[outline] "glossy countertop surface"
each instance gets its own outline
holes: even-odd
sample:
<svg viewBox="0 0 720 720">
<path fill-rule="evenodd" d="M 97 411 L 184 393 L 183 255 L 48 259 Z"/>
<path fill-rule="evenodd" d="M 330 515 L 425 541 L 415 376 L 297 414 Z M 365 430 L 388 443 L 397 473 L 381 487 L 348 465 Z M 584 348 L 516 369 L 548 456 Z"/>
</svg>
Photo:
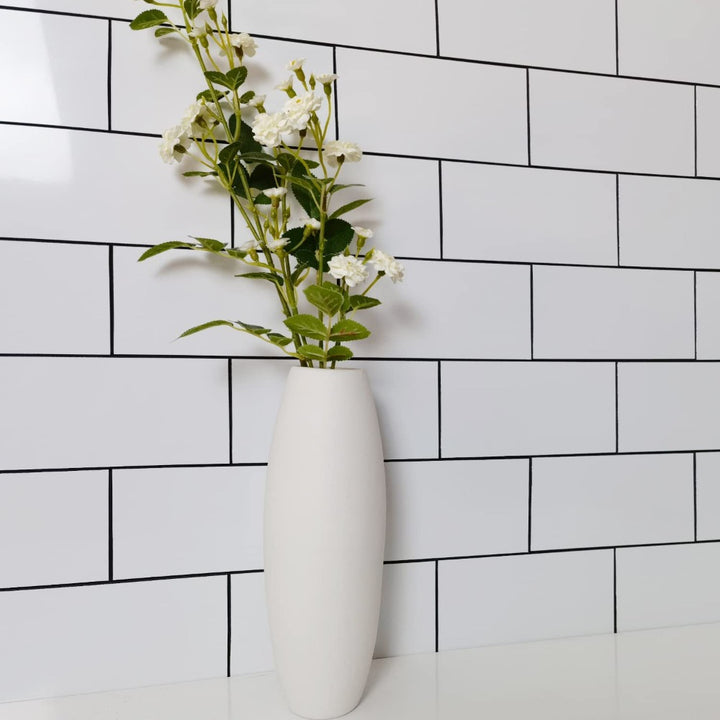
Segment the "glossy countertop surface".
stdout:
<svg viewBox="0 0 720 720">
<path fill-rule="evenodd" d="M 358 708 L 347 716 L 348 720 L 453 720 L 484 718 L 491 720 L 636 720 L 716 720 L 720 715 L 720 624 L 686 627 L 453 651 L 375 660 L 365 696 Z M 0 720 L 291 720 L 296 717 L 286 710 L 274 674 L 264 674 L 17 703 L 0 704 Z"/>
</svg>

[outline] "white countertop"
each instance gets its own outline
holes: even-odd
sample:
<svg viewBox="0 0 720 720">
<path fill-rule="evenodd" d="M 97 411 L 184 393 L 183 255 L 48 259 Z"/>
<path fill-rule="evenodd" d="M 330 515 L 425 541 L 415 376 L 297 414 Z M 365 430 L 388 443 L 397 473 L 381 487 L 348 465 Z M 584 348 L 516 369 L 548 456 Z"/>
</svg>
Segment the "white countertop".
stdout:
<svg viewBox="0 0 720 720">
<path fill-rule="evenodd" d="M 707 720 L 720 719 L 720 624 L 687 627 L 511 645 L 374 660 L 368 688 L 360 706 L 345 718 L 352 720 Z M 293 720 L 297 717 L 286 711 L 273 673 L 256 675 L 16 703 L 0 704 L 0 720 Z"/>
</svg>

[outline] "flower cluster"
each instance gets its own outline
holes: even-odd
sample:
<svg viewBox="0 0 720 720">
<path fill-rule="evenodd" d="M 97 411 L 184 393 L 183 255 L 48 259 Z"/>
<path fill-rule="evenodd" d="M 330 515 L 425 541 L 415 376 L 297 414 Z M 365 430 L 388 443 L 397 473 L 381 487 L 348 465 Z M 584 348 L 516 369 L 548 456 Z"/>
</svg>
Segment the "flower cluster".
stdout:
<svg viewBox="0 0 720 720">
<path fill-rule="evenodd" d="M 188 107 L 179 125 L 170 128 L 163 133 L 160 148 L 160 155 L 165 163 L 182 162 L 183 157 L 189 150 L 194 136 L 201 135 L 215 124 L 214 119 L 204 102 L 196 101 Z"/>
</svg>

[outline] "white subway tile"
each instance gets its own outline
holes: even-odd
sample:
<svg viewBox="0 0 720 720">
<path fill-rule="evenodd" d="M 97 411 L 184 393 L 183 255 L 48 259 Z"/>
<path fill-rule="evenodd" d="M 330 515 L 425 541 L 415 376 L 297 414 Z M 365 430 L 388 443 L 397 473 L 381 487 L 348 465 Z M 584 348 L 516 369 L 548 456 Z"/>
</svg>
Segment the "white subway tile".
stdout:
<svg viewBox="0 0 720 720">
<path fill-rule="evenodd" d="M 613 451 L 615 446 L 614 366 L 609 363 L 588 363 L 496 362 L 462 363 L 444 362 L 442 372 L 442 457 L 458 457 L 580 453 Z"/>
<path fill-rule="evenodd" d="M 137 32 L 120 23 L 113 23 L 112 128 L 116 130 L 157 133 L 178 124 L 186 109 L 194 100 L 199 91 L 206 88 L 206 83 L 196 59 L 189 48 L 178 39 L 170 36 L 158 41 L 151 32 Z M 257 55 L 244 63 L 248 69 L 248 78 L 242 90 L 252 89 L 260 94 L 269 93 L 289 75 L 285 66 L 290 59 L 300 56 L 307 58 L 307 67 L 316 73 L 332 72 L 332 48 L 298 43 L 263 39 L 258 41 Z M 266 107 L 271 112 L 279 109 L 287 98 L 284 93 L 275 92 L 268 97 Z M 138 102 L 138 97 L 142 97 L 144 102 Z"/>
<path fill-rule="evenodd" d="M 603 170 L 686 175 L 694 175 L 694 96 L 692 87 L 617 78 L 530 70 L 531 159 L 533 164 Z"/>
<path fill-rule="evenodd" d="M 263 567 L 262 546 L 262 522 L 265 467 L 206 467 L 115 471 L 113 478 L 113 498 L 114 578 L 126 578 L 259 569 Z"/>
<path fill-rule="evenodd" d="M 713 84 L 720 84 L 720 49 L 717 44 L 716 29 L 720 23 L 720 7 L 711 0 L 685 0 L 679 3 L 672 0 L 618 0 L 619 68 L 621 74 L 628 75 Z"/>
<path fill-rule="evenodd" d="M 496 644 L 613 632 L 613 553 L 608 551 L 558 553 L 446 561 L 439 565 L 439 645 L 441 650 Z"/>
<path fill-rule="evenodd" d="M 18 8 L 41 9 L 56 12 L 66 12 L 131 20 L 141 12 L 150 8 L 140 3 L 134 3 L 127 0 L 88 0 L 3 0 L 3 4 Z M 182 22 L 180 12 L 172 9 L 163 7 L 163 11 L 177 22 Z M 217 6 L 225 8 L 227 4 L 226 0 L 220 0 Z M 153 33 L 152 30 L 144 32 Z"/>
<path fill-rule="evenodd" d="M 237 278 L 236 274 L 250 271 L 249 267 L 232 259 L 213 256 L 206 253 L 170 252 L 138 264 L 139 248 L 115 248 L 115 348 L 117 353 L 169 354 L 254 355 L 283 356 L 282 352 L 258 339 L 225 327 L 213 328 L 179 340 L 181 332 L 207 321 L 219 319 L 261 324 L 281 332 L 286 330 L 274 287 L 269 282 Z"/>
<path fill-rule="evenodd" d="M 269 671 L 274 667 L 271 641 L 266 608 L 264 577 L 263 573 L 246 573 L 231 576 L 231 675 L 238 675 Z"/>
<path fill-rule="evenodd" d="M 663 455 L 656 456 L 613 456 L 550 458 L 541 458 L 533 460 L 532 511 L 532 550 L 538 550 L 579 547 L 592 547 L 684 541 L 693 540 L 693 455 Z"/>
<path fill-rule="evenodd" d="M 354 211 L 346 217 L 352 224 L 373 229 L 375 234 L 372 242 L 384 251 L 396 256 L 434 258 L 440 257 L 439 180 L 438 164 L 434 161 L 365 155 L 360 163 L 350 163 L 343 166 L 342 183 L 363 183 L 365 187 L 351 188 L 334 196 L 335 207 L 356 199 L 372 198 L 372 202 Z"/>
<path fill-rule="evenodd" d="M 386 544 L 386 560 L 396 560 L 492 554 L 527 551 L 528 533 L 528 489 L 529 477 L 527 460 L 491 461 L 453 461 L 388 463 L 386 467 L 388 490 L 388 526 Z"/>
<path fill-rule="evenodd" d="M 383 575 L 382 601 L 375 657 L 388 657 L 416 653 L 433 652 L 435 648 L 435 562 L 385 565 Z"/>
<path fill-rule="evenodd" d="M 443 253 L 445 258 L 458 258 L 536 262 L 598 264 L 617 264 L 616 197 L 615 179 L 612 175 L 445 162 L 442 169 L 443 205 Z"/>
<path fill-rule="evenodd" d="M 108 575 L 108 475 L 105 471 L 0 474 L 0 584 L 4 587 L 12 587 L 106 580 Z"/>
<path fill-rule="evenodd" d="M 366 0 L 361 9 L 346 0 L 307 0 L 300 4 L 288 0 L 272 3 L 260 3 L 249 0 L 233 0 L 233 30 L 277 36 L 297 37 L 309 40 L 336 44 L 368 46 L 407 52 L 436 53 L 435 6 L 432 0 L 397 0 L 390 4 L 377 0 Z"/>
<path fill-rule="evenodd" d="M 720 267 L 720 244 L 716 241 L 720 230 L 720 183 L 709 180 L 620 176 L 620 264 L 662 267 Z"/>
<path fill-rule="evenodd" d="M 620 363 L 618 376 L 619 448 L 623 452 L 715 449 L 719 447 L 718 433 L 720 429 L 717 407 L 720 400 L 720 366 L 713 363 Z"/>
<path fill-rule="evenodd" d="M 716 568 L 720 560 L 720 544 L 714 543 L 618 549 L 617 554 L 617 631 L 637 630 L 658 627 L 716 622 L 720 619 L 720 577 L 709 568 Z"/>
<path fill-rule="evenodd" d="M 527 160 L 526 76 L 524 70 L 436 59 L 352 50 L 340 48 L 337 52 L 338 80 L 339 126 L 341 138 L 356 142 L 369 151 L 422 156 L 494 161 L 525 164 Z M 448 111 L 447 102 L 429 101 L 433 90 L 443 97 L 452 98 L 452 111 Z M 402 82 L 378 82 L 376 78 L 402 78 Z M 406 118 L 389 124 L 387 117 Z"/>
<path fill-rule="evenodd" d="M 528 267 L 510 265 L 415 261 L 404 261 L 406 271 L 403 282 L 394 284 L 385 280 L 370 292 L 383 302 L 379 312 L 372 310 L 357 319 L 367 324 L 373 335 L 365 342 L 359 343 L 352 350 L 361 357 L 530 358 L 530 275 Z"/>
<path fill-rule="evenodd" d="M 720 359 L 720 274 L 714 272 L 708 273 L 698 272 L 696 276 L 697 318 L 697 357 L 701 359 Z"/>
<path fill-rule="evenodd" d="M 170 168 L 162 163 L 157 152 L 158 139 L 57 129 L 3 126 L 0 130 L 0 156 L 7 160 L 0 170 L 0 193 L 4 199 L 3 234 L 7 237 L 60 239 L 93 242 L 153 244 L 170 240 L 185 240 L 189 234 L 230 241 L 230 206 L 224 193 L 197 179 L 181 177 L 182 169 Z"/>
<path fill-rule="evenodd" d="M 720 539 L 720 453 L 698 453 L 696 457 L 697 507 L 697 540 L 711 540 Z"/>
<path fill-rule="evenodd" d="M 477 0 L 471 6 L 462 0 L 442 0 L 439 7 L 440 48 L 443 55 L 506 63 L 571 69 L 615 74 L 615 14 L 613 0 L 517 0 L 510 2 L 503 0 Z"/>
<path fill-rule="evenodd" d="M 135 583 L 0 593 L 0 645 L 3 649 L 0 665 L 0 702 L 99 691 L 125 687 L 186 681 L 224 675 L 226 660 L 226 579 L 213 577 L 142 583 Z"/>
<path fill-rule="evenodd" d="M 694 306 L 693 273 L 687 272 L 594 268 L 564 268 L 535 266 L 533 278 L 534 358 L 585 358 L 589 359 L 622 358 L 694 358 Z"/>
<path fill-rule="evenodd" d="M 345 366 L 363 368 L 367 373 L 377 407 L 386 458 L 419 458 L 436 457 L 438 432 L 437 367 L 436 362 L 401 362 L 355 361 Z M 233 365 L 233 462 L 267 462 L 274 425 L 290 363 L 249 360 L 234 360 Z"/>
<path fill-rule="evenodd" d="M 92 128 L 107 128 L 108 117 L 107 88 L 108 27 L 102 20 L 6 10 L 0 10 L 0 118 L 5 121 L 68 125 Z"/>
<path fill-rule="evenodd" d="M 720 177 L 720 137 L 717 132 L 717 128 L 720 123 L 720 88 L 697 87 L 697 175 Z"/>
<path fill-rule="evenodd" d="M 0 241 L 0 307 L 4 308 L 0 316 L 0 347 L 3 352 L 26 353 L 67 353 L 72 354 L 109 353 L 110 334 L 109 319 L 108 248 L 61 244 Z"/>
<path fill-rule="evenodd" d="M 2 469 L 103 467 L 121 465 L 208 463 L 226 462 L 228 457 L 228 414 L 227 363 L 223 361 L 89 358 L 0 357 L 0 395 L 3 399 L 1 414 L 0 454 Z"/>
</svg>

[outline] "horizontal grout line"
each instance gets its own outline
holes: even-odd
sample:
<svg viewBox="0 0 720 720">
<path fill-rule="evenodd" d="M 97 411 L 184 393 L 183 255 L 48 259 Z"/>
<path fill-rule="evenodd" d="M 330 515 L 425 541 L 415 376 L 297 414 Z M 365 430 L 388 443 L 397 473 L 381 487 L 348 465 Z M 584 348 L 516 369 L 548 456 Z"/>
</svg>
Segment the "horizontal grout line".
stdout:
<svg viewBox="0 0 720 720">
<path fill-rule="evenodd" d="M 648 456 L 681 455 L 696 453 L 720 453 L 720 447 L 716 448 L 630 451 L 621 451 L 617 452 L 613 450 L 593 452 L 538 454 L 523 453 L 514 455 L 460 456 L 440 457 L 406 457 L 384 458 L 385 464 L 398 463 L 462 462 L 467 461 L 477 462 L 503 460 L 521 460 L 555 458 L 609 457 Z M 68 467 L 0 469 L 0 475 L 13 474 L 79 472 L 109 470 L 117 471 L 130 470 L 149 470 L 203 468 L 266 467 L 268 462 L 234 462 L 232 463 L 194 463 L 110 466 L 106 465 L 96 466 Z"/>
<path fill-rule="evenodd" d="M 476 559 L 529 556 L 537 555 L 586 552 L 619 549 L 684 546 L 689 545 L 720 544 L 720 540 L 700 540 L 698 541 L 685 541 L 599 546 L 548 549 L 532 551 L 499 553 L 402 559 L 398 560 L 385 560 L 383 565 L 394 565 L 458 561 Z M 229 571 L 136 577 L 107 580 L 5 587 L 0 587 L 0 593 L 103 586 L 179 580 L 214 577 L 224 577 L 230 575 L 262 574 L 265 570 L 259 569 Z"/>
<path fill-rule="evenodd" d="M 161 133 L 150 133 L 138 131 L 131 131 L 103 128 L 62 125 L 60 124 L 36 123 L 19 121 L 0 120 L 0 125 L 5 126 L 13 126 L 39 128 L 87 132 L 102 134 L 143 137 L 161 139 Z"/>
<path fill-rule="evenodd" d="M 254 38 L 285 42 L 299 43 L 313 46 L 344 49 L 426 59 L 518 69 L 522 69 L 617 79 L 622 79 L 685 86 L 693 86 L 713 88 L 720 88 L 720 84 L 705 83 L 693 81 L 620 74 L 614 71 L 602 72 L 523 64 L 439 54 L 435 51 L 425 53 L 421 52 L 405 51 L 376 47 L 370 47 L 294 37 L 272 35 L 261 33 L 252 33 Z M 0 10 L 23 12 L 114 21 L 128 23 L 132 21 L 132 17 L 121 17 L 32 8 L 22 8 L 0 4 Z M 239 32 L 232 27 L 231 32 Z"/>
</svg>

